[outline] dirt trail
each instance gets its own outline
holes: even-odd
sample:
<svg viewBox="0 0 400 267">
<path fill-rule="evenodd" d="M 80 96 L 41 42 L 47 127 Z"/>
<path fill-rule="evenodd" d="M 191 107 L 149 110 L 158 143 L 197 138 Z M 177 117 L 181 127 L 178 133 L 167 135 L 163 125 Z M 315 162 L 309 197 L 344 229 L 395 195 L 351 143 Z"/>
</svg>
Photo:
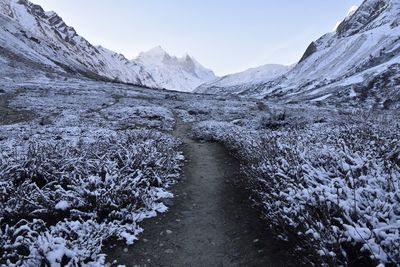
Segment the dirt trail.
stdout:
<svg viewBox="0 0 400 267">
<path fill-rule="evenodd" d="M 184 140 L 184 153 L 187 160 L 184 169 L 184 178 L 172 189 L 175 196 L 168 212 L 153 219 L 145 220 L 142 225 L 145 230 L 139 241 L 127 249 L 113 249 L 109 254 L 113 259 L 117 259 L 119 263 L 129 266 L 291 266 L 283 248 L 267 234 L 264 222 L 259 218 L 259 214 L 251 206 L 248 193 L 239 177 L 239 163 L 227 153 L 226 149 L 216 143 L 198 143 L 187 137 L 191 127 L 178 120 L 174 135 Z"/>
</svg>

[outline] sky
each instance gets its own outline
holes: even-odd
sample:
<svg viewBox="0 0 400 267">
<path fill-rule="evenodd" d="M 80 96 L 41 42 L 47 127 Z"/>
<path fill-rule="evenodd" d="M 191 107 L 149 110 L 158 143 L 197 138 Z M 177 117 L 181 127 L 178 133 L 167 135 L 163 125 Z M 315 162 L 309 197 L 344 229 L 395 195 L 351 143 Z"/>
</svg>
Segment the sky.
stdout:
<svg viewBox="0 0 400 267">
<path fill-rule="evenodd" d="M 94 45 L 101 45 L 116 52 L 124 54 L 129 59 L 136 57 L 139 53 L 160 45 L 171 55 L 181 56 L 187 53 L 192 56 L 203 65 L 211 69 L 219 76 L 242 71 L 249 68 L 271 63 L 289 65 L 298 61 L 311 41 L 316 40 L 324 34 L 332 31 L 336 23 L 344 18 L 352 6 L 361 4 L 362 0 L 201 0 L 195 1 L 177 0 L 38 0 L 30 1 L 40 5 L 47 11 L 52 10 L 58 13 L 68 25 L 73 26 L 78 33 Z"/>
</svg>

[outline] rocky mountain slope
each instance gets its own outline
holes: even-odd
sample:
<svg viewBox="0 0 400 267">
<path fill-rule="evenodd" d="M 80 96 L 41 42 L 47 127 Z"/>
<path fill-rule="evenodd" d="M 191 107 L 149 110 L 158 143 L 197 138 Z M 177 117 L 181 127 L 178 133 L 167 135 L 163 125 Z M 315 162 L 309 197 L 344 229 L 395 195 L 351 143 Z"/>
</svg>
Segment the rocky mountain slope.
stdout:
<svg viewBox="0 0 400 267">
<path fill-rule="evenodd" d="M 122 56 L 104 49 L 99 49 L 77 34 L 75 30 L 67 25 L 55 12 L 46 12 L 39 6 L 31 3 L 25 0 L 0 0 L 0 44 L 3 58 L 18 57 L 19 59 L 35 63 L 56 71 L 70 73 L 78 73 L 84 76 L 93 78 L 115 80 L 142 85 L 156 86 L 150 75 L 139 65 L 131 62 Z"/>
<path fill-rule="evenodd" d="M 306 101 L 319 102 L 330 102 L 339 105 L 343 103 L 358 105 L 361 101 L 365 106 L 394 107 L 399 105 L 400 97 L 400 0 L 365 0 L 359 8 L 343 20 L 338 26 L 335 32 L 329 33 L 312 42 L 297 65 L 290 71 L 272 80 L 266 80 L 246 87 L 241 90 L 240 94 L 289 102 L 302 102 Z M 212 87 L 204 92 L 215 93 Z M 226 87 L 225 93 L 230 91 L 233 87 Z"/>
<path fill-rule="evenodd" d="M 146 61 L 150 58 L 155 59 L 154 55 L 147 53 L 141 54 L 137 60 L 129 60 L 121 54 L 116 53 L 100 46 L 94 46 L 78 34 L 73 28 L 69 26 L 54 12 L 45 12 L 41 7 L 26 0 L 0 0 L 0 72 L 4 78 L 12 79 L 19 75 L 27 75 L 36 76 L 42 70 L 41 74 L 46 75 L 52 72 L 57 72 L 61 74 L 79 75 L 91 78 L 137 84 L 155 88 L 164 88 L 174 90 L 191 91 L 200 84 L 215 78 L 214 74 L 202 66 L 189 56 L 179 59 L 165 54 L 158 63 L 154 60 Z"/>
<path fill-rule="evenodd" d="M 143 66 L 150 74 L 161 88 L 172 90 L 183 91 L 188 92 L 192 91 L 197 87 L 205 82 L 213 80 L 216 78 L 215 74 L 210 70 L 205 68 L 201 65 L 193 58 L 188 55 L 178 58 L 169 54 L 159 46 L 154 48 L 149 51 L 140 53 L 138 57 L 131 62 L 137 62 Z"/>
</svg>

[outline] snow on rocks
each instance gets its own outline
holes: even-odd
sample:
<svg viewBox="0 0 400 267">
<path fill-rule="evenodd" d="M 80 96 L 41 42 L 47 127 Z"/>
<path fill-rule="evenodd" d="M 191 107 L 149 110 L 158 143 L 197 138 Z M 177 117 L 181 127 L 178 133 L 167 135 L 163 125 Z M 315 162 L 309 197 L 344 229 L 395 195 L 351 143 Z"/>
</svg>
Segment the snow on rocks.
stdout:
<svg viewBox="0 0 400 267">
<path fill-rule="evenodd" d="M 70 203 L 67 201 L 62 200 L 60 201 L 56 204 L 55 209 L 60 210 L 66 210 L 70 207 Z"/>
</svg>

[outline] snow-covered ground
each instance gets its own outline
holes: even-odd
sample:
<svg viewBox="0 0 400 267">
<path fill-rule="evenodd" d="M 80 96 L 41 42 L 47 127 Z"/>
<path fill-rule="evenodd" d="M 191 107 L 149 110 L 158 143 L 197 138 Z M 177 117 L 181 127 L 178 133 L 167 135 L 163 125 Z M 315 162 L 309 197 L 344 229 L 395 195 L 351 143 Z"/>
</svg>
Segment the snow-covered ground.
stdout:
<svg viewBox="0 0 400 267">
<path fill-rule="evenodd" d="M 132 244 L 141 231 L 140 220 L 167 210 L 162 203 L 162 197 L 172 197 L 167 188 L 178 180 L 183 158 L 177 140 L 169 134 L 175 123 L 175 114 L 186 122 L 194 124 L 193 137 L 223 142 L 242 162 L 242 169 L 254 193 L 254 202 L 264 210 L 265 218 L 278 237 L 298 244 L 298 249 L 314 263 L 346 264 L 360 256 L 377 264 L 398 261 L 399 230 L 398 219 L 399 139 L 399 116 L 393 113 L 384 113 L 378 118 L 378 111 L 370 113 L 359 110 L 314 107 L 298 105 L 277 105 L 256 99 L 170 92 L 110 83 L 61 77 L 22 81 L 2 81 L 0 97 L 8 94 L 9 108 L 32 113 L 28 121 L 0 126 L 0 187 L 3 192 L 0 205 L 2 254 L 0 262 L 9 265 L 27 263 L 67 261 L 78 263 L 104 264 L 105 257 L 101 249 L 105 242 L 116 238 Z"/>
<path fill-rule="evenodd" d="M 7 116 L 12 113 L 16 116 L 21 113 L 30 115 L 14 121 L 0 117 L 0 226 L 0 263 L 8 266 L 39 265 L 44 262 L 55 264 L 66 261 L 72 264 L 103 265 L 106 260 L 101 248 L 106 243 L 118 238 L 131 245 L 142 231 L 140 224 L 141 220 L 166 211 L 163 199 L 173 197 L 167 189 L 179 179 L 184 158 L 180 150 L 180 141 L 170 135 L 175 123 L 174 113 L 188 121 L 193 121 L 223 118 L 239 119 L 251 110 L 256 115 L 255 103 L 242 100 L 172 92 L 61 76 L 39 76 L 34 79 L 22 76 L 0 80 L 0 101 L 0 109 L 7 104 Z"/>
<path fill-rule="evenodd" d="M 172 198 L 167 189 L 179 179 L 183 158 L 179 148 L 180 142 L 165 131 L 172 130 L 174 119 L 171 109 L 150 103 L 157 100 L 157 94 L 148 89 L 115 85 L 74 79 L 67 82 L 63 79 L 58 82 L 36 82 L 2 84 L 10 98 L 9 108 L 34 113 L 32 121 L 0 126 L 0 265 L 15 266 L 38 266 L 45 263 L 56 267 L 62 262 L 72 265 L 104 266 L 106 256 L 101 252 L 104 242 L 111 239 L 120 239 L 131 245 L 142 231 L 139 225 L 142 220 L 167 210 L 161 199 Z"/>
</svg>

